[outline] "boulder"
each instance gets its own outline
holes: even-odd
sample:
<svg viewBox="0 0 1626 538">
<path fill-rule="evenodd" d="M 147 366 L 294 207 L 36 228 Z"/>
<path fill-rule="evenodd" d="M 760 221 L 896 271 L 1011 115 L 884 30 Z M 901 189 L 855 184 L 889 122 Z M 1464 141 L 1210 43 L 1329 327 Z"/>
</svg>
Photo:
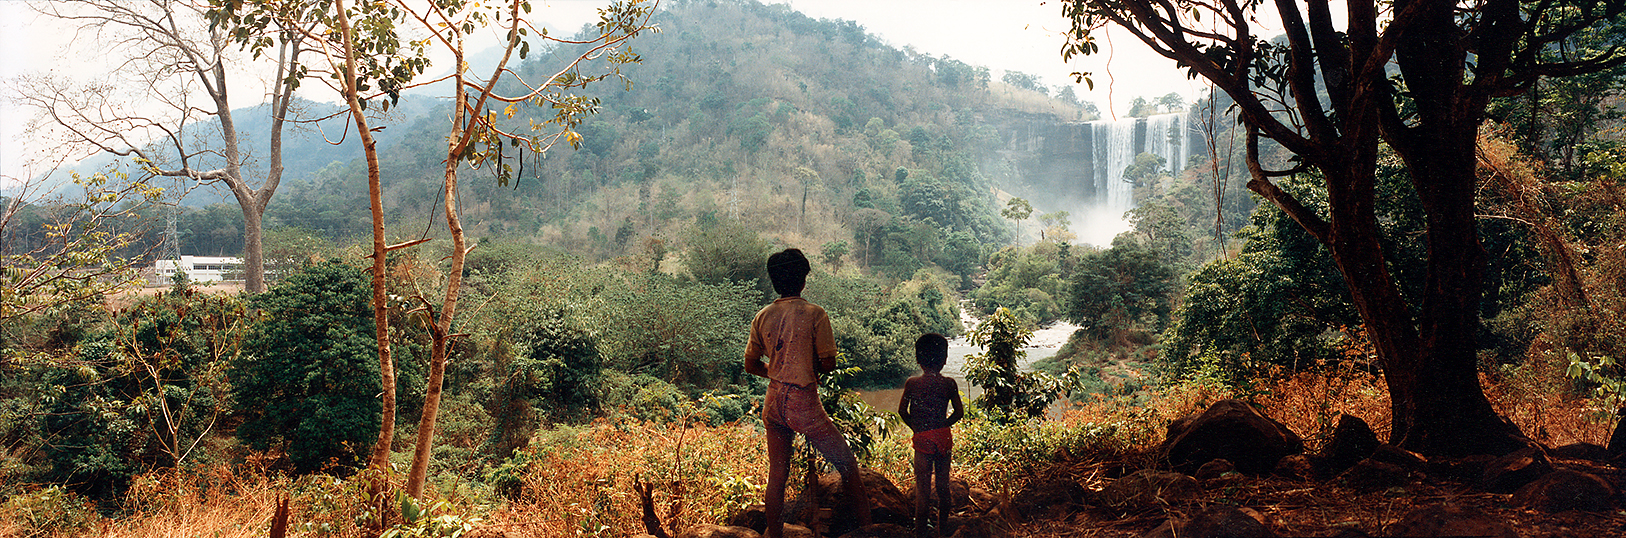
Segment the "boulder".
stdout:
<svg viewBox="0 0 1626 538">
<path fill-rule="evenodd" d="M 1050 513 L 1069 510 L 1071 506 L 1079 502 L 1086 496 L 1086 492 L 1082 486 L 1062 475 L 1054 474 L 1041 474 L 1026 482 L 1009 500 L 1009 507 L 1016 517 L 1029 519 L 1038 518 Z"/>
<path fill-rule="evenodd" d="M 677 534 L 676 538 L 759 538 L 762 536 L 757 531 L 744 527 L 724 526 L 705 524 L 686 527 Z"/>
<path fill-rule="evenodd" d="M 996 538 L 1004 535 L 990 522 L 990 518 L 977 518 L 961 521 L 957 525 L 951 522 L 950 526 L 954 531 L 950 538 Z"/>
<path fill-rule="evenodd" d="M 1562 446 L 1550 450 L 1549 455 L 1555 458 L 1585 460 L 1597 462 L 1608 462 L 1612 456 L 1607 448 L 1595 444 L 1582 442 Z"/>
<path fill-rule="evenodd" d="M 1282 478 L 1298 481 L 1314 481 L 1317 476 L 1316 466 L 1309 457 L 1303 454 L 1292 454 L 1281 458 L 1271 473 Z"/>
<path fill-rule="evenodd" d="M 839 473 L 826 473 L 818 478 L 817 502 L 822 514 L 816 521 L 802 521 L 792 518 L 792 514 L 799 514 L 806 510 L 805 505 L 807 494 L 798 495 L 796 501 L 787 503 L 785 521 L 802 523 L 816 529 L 827 528 L 828 534 L 835 535 L 854 530 L 856 524 L 848 510 L 848 502 L 844 492 L 844 485 Z M 870 512 L 873 523 L 891 523 L 907 526 L 913 523 L 913 503 L 884 475 L 869 468 L 861 468 L 860 472 L 871 503 Z M 824 509 L 829 511 L 828 515 L 823 514 Z"/>
<path fill-rule="evenodd" d="M 1376 435 L 1365 421 L 1352 415 L 1341 414 L 1330 439 L 1321 453 L 1326 471 L 1330 475 L 1335 475 L 1344 471 L 1370 456 L 1381 444 Z"/>
<path fill-rule="evenodd" d="M 1136 511 L 1153 508 L 1158 506 L 1182 504 L 1196 497 L 1199 492 L 1197 481 L 1191 477 L 1180 473 L 1152 470 L 1142 470 L 1115 480 L 1102 489 L 1096 497 L 1098 502 L 1109 508 L 1125 511 Z"/>
<path fill-rule="evenodd" d="M 840 538 L 914 538 L 914 533 L 910 528 L 890 523 L 877 523 L 850 531 L 840 535 Z"/>
<path fill-rule="evenodd" d="M 1482 486 L 1485 490 L 1497 493 L 1510 493 L 1552 471 L 1553 467 L 1542 449 L 1535 446 L 1529 446 L 1498 458 L 1487 464 L 1482 476 Z"/>
<path fill-rule="evenodd" d="M 1516 506 L 1553 513 L 1571 510 L 1590 512 L 1603 512 L 1613 509 L 1615 490 L 1607 481 L 1595 475 L 1566 469 L 1560 469 L 1547 474 L 1518 489 L 1511 498 L 1511 503 Z"/>
<path fill-rule="evenodd" d="M 766 521 L 765 512 L 765 506 L 761 503 L 757 503 L 736 511 L 727 518 L 725 525 L 750 528 L 760 533 L 765 532 Z"/>
<path fill-rule="evenodd" d="M 1607 449 L 1611 456 L 1612 461 L 1621 462 L 1626 461 L 1626 407 L 1616 412 L 1619 419 L 1607 445 Z"/>
<path fill-rule="evenodd" d="M 1263 523 L 1263 518 L 1258 512 L 1251 509 L 1228 506 L 1212 506 L 1184 520 L 1172 518 L 1142 536 L 1142 538 L 1267 538 L 1275 536 Z"/>
<path fill-rule="evenodd" d="M 1497 459 L 1495 456 L 1481 454 L 1465 456 L 1458 458 L 1439 458 L 1431 460 L 1428 472 L 1432 475 L 1439 476 L 1466 484 L 1479 485 L 1483 482 L 1483 476 L 1488 465 Z"/>
<path fill-rule="evenodd" d="M 1216 459 L 1208 462 L 1199 467 L 1192 476 L 1202 482 L 1207 482 L 1221 477 L 1227 473 L 1235 472 L 1235 465 L 1229 461 L 1224 459 Z"/>
<path fill-rule="evenodd" d="M 1405 486 L 1411 482 L 1411 475 L 1409 471 L 1395 464 L 1367 458 L 1339 475 L 1338 479 L 1349 487 L 1361 491 L 1367 492 L 1384 490 L 1395 487 Z"/>
<path fill-rule="evenodd" d="M 956 512 L 965 511 L 973 505 L 972 490 L 964 480 L 951 477 L 949 481 L 950 485 L 950 493 L 951 509 Z M 902 489 L 905 502 L 911 511 L 915 505 L 917 492 L 912 480 L 904 485 Z M 986 491 L 981 492 L 986 495 Z M 935 495 L 935 491 L 931 493 Z"/>
<path fill-rule="evenodd" d="M 1454 504 L 1437 504 L 1414 509 L 1384 531 L 1386 535 L 1410 538 L 1434 538 L 1471 536 L 1489 538 L 1519 538 L 1518 533 L 1506 519 L 1490 515 L 1473 507 Z"/>
<path fill-rule="evenodd" d="M 1159 448 L 1159 455 L 1175 470 L 1190 474 L 1203 464 L 1216 459 L 1230 460 L 1240 472 L 1253 475 L 1270 473 L 1282 457 L 1303 452 L 1303 440 L 1282 424 L 1262 415 L 1247 403 L 1237 400 L 1222 400 L 1200 413 L 1181 418 L 1170 424 L 1166 438 Z"/>
<path fill-rule="evenodd" d="M 1384 444 L 1377 447 L 1368 458 L 1373 460 L 1393 464 L 1408 471 L 1422 471 L 1428 466 L 1428 460 L 1419 454 L 1388 444 Z"/>
</svg>

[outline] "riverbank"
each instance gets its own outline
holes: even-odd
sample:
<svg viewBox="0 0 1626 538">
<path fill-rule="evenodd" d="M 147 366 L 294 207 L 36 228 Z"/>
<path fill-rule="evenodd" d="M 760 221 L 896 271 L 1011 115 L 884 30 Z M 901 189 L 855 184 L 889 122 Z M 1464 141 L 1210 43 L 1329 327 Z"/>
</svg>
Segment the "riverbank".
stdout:
<svg viewBox="0 0 1626 538">
<path fill-rule="evenodd" d="M 1035 330 L 1028 346 L 1021 349 L 1026 352 L 1017 365 L 1023 371 L 1031 371 L 1033 363 L 1052 357 L 1079 327 L 1064 321 L 1059 321 Z M 982 349 L 971 344 L 967 337 L 963 335 L 949 340 L 948 360 L 943 370 L 944 375 L 956 380 L 966 401 L 976 398 L 983 392 L 980 388 L 966 381 L 963 369 L 968 355 L 982 353 Z M 903 391 L 901 387 L 860 391 L 860 395 L 867 404 L 882 410 L 896 411 Z M 975 326 L 978 320 L 962 313 L 962 322 L 968 329 Z"/>
</svg>

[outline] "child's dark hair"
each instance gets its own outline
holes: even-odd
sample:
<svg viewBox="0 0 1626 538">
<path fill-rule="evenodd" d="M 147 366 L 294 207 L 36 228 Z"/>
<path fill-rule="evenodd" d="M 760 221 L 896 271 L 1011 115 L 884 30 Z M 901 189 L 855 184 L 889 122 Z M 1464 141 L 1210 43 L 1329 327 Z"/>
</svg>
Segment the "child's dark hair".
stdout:
<svg viewBox="0 0 1626 538">
<path fill-rule="evenodd" d="M 948 341 L 943 335 L 936 333 L 928 333 L 919 337 L 915 344 L 917 362 L 924 370 L 941 369 L 946 363 L 948 348 Z"/>
<path fill-rule="evenodd" d="M 767 271 L 776 293 L 783 297 L 798 296 L 805 286 L 807 276 L 811 270 L 810 263 L 802 252 L 795 248 L 789 248 L 769 256 L 767 263 Z"/>
</svg>

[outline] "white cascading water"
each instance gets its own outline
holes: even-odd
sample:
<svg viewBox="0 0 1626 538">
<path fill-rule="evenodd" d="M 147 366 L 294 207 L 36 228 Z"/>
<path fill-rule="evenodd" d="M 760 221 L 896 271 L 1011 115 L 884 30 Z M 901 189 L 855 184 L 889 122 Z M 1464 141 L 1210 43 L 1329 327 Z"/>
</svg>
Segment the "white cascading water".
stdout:
<svg viewBox="0 0 1626 538">
<path fill-rule="evenodd" d="M 1106 246 L 1116 234 L 1130 229 L 1123 219 L 1124 213 L 1136 207 L 1131 183 L 1123 179 L 1124 170 L 1135 161 L 1137 145 L 1145 152 L 1164 158 L 1163 173 L 1176 174 L 1182 169 L 1188 157 L 1185 113 L 1171 113 L 1142 118 L 1130 118 L 1113 121 L 1098 121 L 1089 123 L 1092 140 L 1091 159 L 1093 166 L 1091 181 L 1098 196 L 1095 207 L 1086 214 L 1074 216 L 1074 229 L 1085 243 Z M 1145 140 L 1138 145 L 1135 139 L 1139 121 L 1145 121 Z"/>
<path fill-rule="evenodd" d="M 1145 140 L 1142 145 L 1143 151 L 1164 158 L 1164 173 L 1175 173 L 1182 169 L 1188 155 L 1185 142 L 1185 113 L 1171 113 L 1142 118 L 1090 122 L 1093 141 L 1094 184 L 1097 192 L 1104 193 L 1104 209 L 1117 215 L 1134 208 L 1133 185 L 1123 179 L 1123 171 L 1136 160 L 1136 123 L 1142 120 L 1146 121 Z"/>
</svg>

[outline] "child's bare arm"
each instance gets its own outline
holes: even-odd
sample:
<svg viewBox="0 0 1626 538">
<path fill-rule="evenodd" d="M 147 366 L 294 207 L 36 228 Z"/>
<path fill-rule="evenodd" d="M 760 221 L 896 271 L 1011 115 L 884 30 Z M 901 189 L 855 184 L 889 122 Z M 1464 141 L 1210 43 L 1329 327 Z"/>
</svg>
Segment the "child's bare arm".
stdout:
<svg viewBox="0 0 1626 538">
<path fill-rule="evenodd" d="M 949 381 L 948 386 L 951 396 L 950 400 L 951 408 L 951 413 L 946 422 L 951 426 L 963 418 L 964 412 L 960 394 L 958 390 L 957 383 L 951 378 L 947 378 Z"/>
<path fill-rule="evenodd" d="M 906 380 L 905 387 L 901 396 L 898 409 L 898 413 L 905 425 L 909 426 L 911 430 L 915 430 L 912 410 L 910 404 L 912 399 L 914 387 L 913 379 Z"/>
</svg>

